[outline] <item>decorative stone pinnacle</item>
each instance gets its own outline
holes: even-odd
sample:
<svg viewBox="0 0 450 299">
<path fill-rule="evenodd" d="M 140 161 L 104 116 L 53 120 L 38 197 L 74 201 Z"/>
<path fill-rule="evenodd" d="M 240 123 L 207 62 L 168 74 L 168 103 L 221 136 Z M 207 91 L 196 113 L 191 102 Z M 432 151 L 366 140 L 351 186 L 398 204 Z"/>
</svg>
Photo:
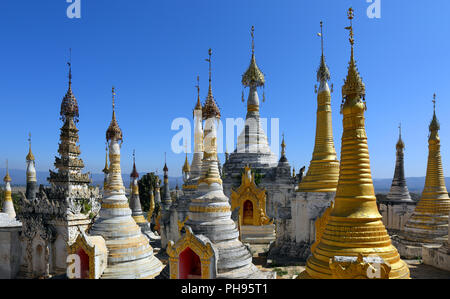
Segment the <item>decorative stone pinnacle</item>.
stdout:
<svg viewBox="0 0 450 299">
<path fill-rule="evenodd" d="M 110 124 L 106 133 L 106 137 L 107 141 L 109 141 L 113 139 L 115 139 L 118 141 L 123 141 L 123 137 L 122 132 L 117 122 L 115 112 L 115 95 L 116 95 L 115 91 L 115 87 L 113 85 L 112 90 L 112 110 L 113 108 L 112 120 Z"/>
<path fill-rule="evenodd" d="M 259 87 L 264 86 L 265 82 L 265 78 L 263 73 L 260 70 L 256 63 L 256 61 L 254 53 L 254 27 L 253 25 L 251 29 L 252 47 L 252 52 L 251 61 L 249 66 L 247 70 L 243 75 L 242 78 L 242 83 L 244 87 Z"/>
<path fill-rule="evenodd" d="M 29 144 L 29 151 L 26 157 L 26 160 L 29 161 L 34 161 L 35 159 L 35 158 L 32 152 L 31 145 L 31 133 L 30 131 L 28 140 Z"/>
<path fill-rule="evenodd" d="M 3 180 L 6 183 L 8 183 L 12 181 L 12 180 L 9 174 L 8 160 L 6 160 L 6 174 Z"/>
<path fill-rule="evenodd" d="M 331 77 L 330 72 L 327 65 L 326 65 L 324 53 L 324 47 L 323 28 L 323 23 L 322 21 L 320 22 L 321 32 L 317 35 L 321 37 L 321 60 L 319 68 L 317 72 L 317 81 L 320 82 L 324 82 L 329 81 Z"/>
<path fill-rule="evenodd" d="M 342 89 L 342 95 L 344 99 L 350 98 L 352 101 L 354 98 L 365 99 L 365 85 L 362 80 L 359 74 L 354 57 L 354 36 L 353 31 L 352 20 L 354 17 L 354 12 L 351 7 L 348 12 L 348 18 L 350 21 L 350 26 L 345 28 L 345 29 L 349 30 L 349 34 L 350 36 L 349 40 L 351 45 L 351 56 L 349 64 L 347 78 L 345 79 L 345 83 Z"/>
</svg>

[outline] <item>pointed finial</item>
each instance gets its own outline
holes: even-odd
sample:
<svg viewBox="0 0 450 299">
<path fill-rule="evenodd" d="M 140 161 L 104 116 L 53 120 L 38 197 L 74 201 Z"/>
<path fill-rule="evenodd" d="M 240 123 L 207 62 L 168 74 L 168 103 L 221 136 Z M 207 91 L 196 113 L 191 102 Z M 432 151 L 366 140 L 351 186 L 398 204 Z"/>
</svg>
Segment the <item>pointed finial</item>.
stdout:
<svg viewBox="0 0 450 299">
<path fill-rule="evenodd" d="M 133 168 L 132 172 L 130 176 L 131 178 L 138 179 L 139 177 L 139 173 L 137 171 L 135 161 L 135 151 L 133 148 Z"/>
<path fill-rule="evenodd" d="M 285 150 L 286 146 L 285 141 L 285 135 L 283 132 L 282 137 L 283 137 L 281 146 L 282 148 L 282 153 L 281 153 L 283 157 L 285 154 Z"/>
<path fill-rule="evenodd" d="M 116 96 L 115 88 L 116 87 L 112 86 L 112 102 L 113 114 L 115 111 L 115 94 Z"/>
<path fill-rule="evenodd" d="M 199 80 L 199 76 L 197 76 L 197 85 L 195 86 L 197 90 L 198 95 L 198 99 L 200 99 L 200 89 Z"/>
<path fill-rule="evenodd" d="M 345 83 L 342 89 L 343 105 L 346 99 L 352 100 L 356 98 L 359 100 L 362 99 L 365 103 L 365 85 L 362 80 L 358 71 L 354 57 L 354 35 L 353 30 L 352 21 L 354 17 L 354 11 L 351 7 L 348 11 L 347 15 L 350 22 L 350 26 L 344 28 L 349 30 L 349 41 L 351 45 L 351 55 L 348 70 L 347 78 L 345 79 Z"/>
<path fill-rule="evenodd" d="M 212 62 L 211 58 L 212 54 L 212 50 L 210 47 L 208 51 L 209 58 L 208 59 L 204 59 L 209 63 L 209 83 L 211 87 L 211 80 L 212 72 L 212 68 L 211 64 Z"/>
<path fill-rule="evenodd" d="M 108 165 L 108 142 L 105 142 L 106 146 L 105 147 L 105 166 L 103 170 L 102 170 L 105 174 L 108 173 L 109 166 Z"/>
<path fill-rule="evenodd" d="M 399 130 L 399 136 L 401 139 L 401 135 L 402 131 L 401 128 L 402 130 L 401 123 L 399 123 L 399 128 L 398 126 Z"/>
<path fill-rule="evenodd" d="M 11 182 L 12 181 L 10 176 L 9 174 L 8 159 L 6 159 L 6 174 L 3 180 L 4 180 L 5 183 Z"/>
<path fill-rule="evenodd" d="M 252 45 L 252 54 L 253 56 L 255 51 L 254 36 L 254 31 L 255 29 L 253 25 L 251 28 Z"/>
<path fill-rule="evenodd" d="M 350 7 L 347 14 L 348 18 L 350 21 L 350 26 L 345 28 L 348 30 L 349 30 L 349 34 L 350 36 L 349 41 L 353 49 L 354 41 L 354 36 L 352 24 L 352 21 L 354 17 L 354 11 L 352 7 Z"/>
<path fill-rule="evenodd" d="M 323 21 L 320 21 L 320 27 L 321 29 L 319 34 L 318 32 L 318 36 L 322 37 L 321 38 L 321 52 L 323 57 L 324 53 L 324 45 L 323 30 Z"/>
<path fill-rule="evenodd" d="M 433 111 L 435 114 L 436 106 L 436 93 L 434 93 L 433 96 L 433 101 L 432 99 L 433 105 Z"/>
<path fill-rule="evenodd" d="M 26 157 L 26 160 L 29 161 L 33 161 L 35 160 L 34 156 L 32 152 L 31 145 L 31 132 L 29 132 L 28 143 L 29 141 L 29 151 Z"/>
<path fill-rule="evenodd" d="M 121 130 L 117 122 L 115 112 L 115 99 L 116 91 L 115 93 L 115 88 L 113 85 L 112 90 L 112 109 L 113 111 L 112 116 L 112 120 L 110 124 L 106 133 L 106 138 L 108 141 L 113 139 L 114 137 L 118 142 L 119 140 L 123 142 L 123 135 Z"/>
<path fill-rule="evenodd" d="M 67 63 L 69 67 L 69 77 L 68 75 L 69 81 L 69 88 L 71 87 L 72 81 L 72 74 L 71 70 L 72 60 L 72 50 L 70 47 L 69 52 L 69 61 Z"/>
</svg>

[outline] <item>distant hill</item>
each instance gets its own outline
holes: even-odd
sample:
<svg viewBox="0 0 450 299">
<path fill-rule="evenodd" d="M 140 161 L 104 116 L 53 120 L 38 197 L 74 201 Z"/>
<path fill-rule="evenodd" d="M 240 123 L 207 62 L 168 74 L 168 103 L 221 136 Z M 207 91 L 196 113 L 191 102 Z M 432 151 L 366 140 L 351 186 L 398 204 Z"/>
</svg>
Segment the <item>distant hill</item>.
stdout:
<svg viewBox="0 0 450 299">
<path fill-rule="evenodd" d="M 10 169 L 9 172 L 12 179 L 12 186 L 22 186 L 26 185 L 26 171 L 24 170 Z M 49 184 L 46 178 L 50 176 L 48 171 L 37 171 L 36 176 L 37 174 L 37 181 L 38 185 L 49 185 Z M 97 185 L 101 186 L 103 185 L 104 175 L 103 173 L 99 174 L 91 174 L 92 182 L 93 185 Z M 171 189 L 175 187 L 178 181 L 180 188 L 183 183 L 182 177 L 169 177 L 169 184 L 171 187 Z M 128 187 L 130 183 L 130 179 L 129 175 L 122 175 L 123 180 L 125 187 Z M 1 180 L 6 172 L 6 168 L 0 168 L 0 178 Z M 145 172 L 140 172 L 141 176 L 147 173 Z M 161 182 L 164 176 L 160 175 Z"/>
<path fill-rule="evenodd" d="M 406 178 L 409 191 L 416 193 L 420 193 L 423 189 L 425 182 L 425 177 L 410 177 Z M 9 171 L 12 178 L 12 185 L 17 185 L 21 186 L 26 184 L 26 175 L 25 170 L 10 169 Z M 388 193 L 390 189 L 392 182 L 392 178 L 388 179 L 373 179 L 375 191 L 378 193 Z M 44 185 L 48 185 L 47 178 L 49 175 L 49 171 L 38 171 L 37 174 L 38 185 L 42 184 Z M 104 176 L 102 172 L 101 174 L 91 174 L 93 185 L 97 185 L 102 186 Z M 172 189 L 176 187 L 177 181 L 180 188 L 183 183 L 182 177 L 169 177 L 169 183 Z M 129 175 L 122 175 L 124 184 L 128 188 L 130 181 Z M 5 168 L 0 168 L 0 179 L 4 177 L 5 172 Z M 450 190 L 450 178 L 445 178 L 446 184 Z M 140 172 L 141 176 L 147 173 L 145 172 Z M 164 176 L 160 175 L 162 181 Z"/>
<path fill-rule="evenodd" d="M 425 184 L 425 177 L 410 177 L 406 178 L 408 188 L 410 192 L 420 193 L 423 189 Z M 390 189 L 392 183 L 392 179 L 374 179 L 374 187 L 377 193 L 388 193 Z M 449 189 L 450 187 L 450 178 L 446 177 L 448 178 L 445 178 L 446 185 Z"/>
</svg>

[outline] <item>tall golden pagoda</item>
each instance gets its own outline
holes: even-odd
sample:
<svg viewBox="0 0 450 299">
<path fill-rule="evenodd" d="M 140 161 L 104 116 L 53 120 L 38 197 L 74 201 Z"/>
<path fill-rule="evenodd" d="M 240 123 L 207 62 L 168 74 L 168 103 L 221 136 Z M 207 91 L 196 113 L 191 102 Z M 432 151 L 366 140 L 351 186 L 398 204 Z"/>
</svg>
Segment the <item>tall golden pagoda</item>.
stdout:
<svg viewBox="0 0 450 299">
<path fill-rule="evenodd" d="M 331 96 L 330 89 L 327 82 L 330 80 L 330 72 L 325 62 L 323 36 L 323 22 L 320 22 L 321 30 L 319 34 L 321 40 L 322 52 L 320 66 L 317 72 L 317 80 L 320 84 L 317 94 L 317 101 L 318 105 L 317 110 L 316 133 L 314 150 L 312 159 L 306 175 L 299 184 L 298 192 L 336 192 L 339 175 L 339 163 L 337 157 L 333 139 L 331 105 Z"/>
<path fill-rule="evenodd" d="M 421 198 L 412 215 L 405 226 L 405 233 L 403 237 L 408 241 L 419 243 L 441 244 L 448 240 L 448 228 L 450 208 L 450 200 L 445 183 L 443 171 L 442 162 L 440 151 L 440 138 L 438 133 L 440 126 L 435 113 L 435 103 L 436 95 L 434 95 L 433 102 L 434 108 L 433 117 L 429 127 L 430 134 L 428 142 L 429 144 L 429 151 L 425 186 Z"/>
<path fill-rule="evenodd" d="M 381 220 L 382 218 L 377 207 L 370 166 L 364 115 L 366 109 L 365 96 L 365 86 L 358 72 L 354 58 L 354 42 L 352 20 L 355 15 L 351 7 L 348 12 L 350 26 L 346 28 L 350 31 L 351 56 L 346 80 L 342 89 L 343 101 L 342 107 L 343 119 L 343 127 L 341 159 L 339 178 L 334 206 L 322 234 L 321 238 L 307 262 L 306 270 L 300 274 L 299 278 L 305 278 L 326 279 L 344 277 L 337 275 L 336 268 L 332 267 L 335 261 L 356 260 L 351 263 L 360 269 L 364 269 L 365 263 L 369 257 L 377 256 L 377 260 L 383 259 L 383 263 L 389 264 L 388 278 L 409 278 L 409 270 L 405 262 L 401 260 L 397 250 L 392 244 L 389 236 Z M 350 278 L 365 277 L 363 272 L 361 276 L 348 274 Z"/>
</svg>

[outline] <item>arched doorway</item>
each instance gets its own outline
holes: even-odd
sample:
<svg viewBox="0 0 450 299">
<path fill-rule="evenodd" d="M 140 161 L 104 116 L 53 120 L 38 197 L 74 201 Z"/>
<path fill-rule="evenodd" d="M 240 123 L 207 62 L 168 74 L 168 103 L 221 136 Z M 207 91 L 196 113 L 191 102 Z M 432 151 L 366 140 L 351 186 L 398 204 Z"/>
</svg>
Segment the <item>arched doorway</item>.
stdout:
<svg viewBox="0 0 450 299">
<path fill-rule="evenodd" d="M 253 203 L 249 200 L 248 200 L 244 202 L 243 209 L 243 225 L 253 225 Z"/>
<path fill-rule="evenodd" d="M 87 253 L 81 248 L 77 251 L 77 255 L 79 256 L 80 260 L 80 279 L 89 279 L 89 257 Z"/>
<path fill-rule="evenodd" d="M 192 250 L 188 246 L 179 256 L 179 279 L 201 279 L 201 264 L 199 256 Z"/>
</svg>

